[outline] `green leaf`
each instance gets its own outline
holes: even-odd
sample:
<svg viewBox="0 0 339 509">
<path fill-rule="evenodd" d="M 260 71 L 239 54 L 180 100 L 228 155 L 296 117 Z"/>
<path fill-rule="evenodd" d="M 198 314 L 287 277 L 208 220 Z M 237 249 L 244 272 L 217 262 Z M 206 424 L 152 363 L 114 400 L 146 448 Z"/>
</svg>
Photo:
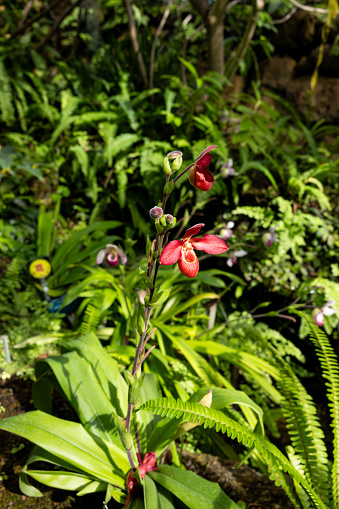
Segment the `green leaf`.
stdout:
<svg viewBox="0 0 339 509">
<path fill-rule="evenodd" d="M 147 288 L 152 289 L 154 285 L 152 279 L 147 276 L 146 272 L 139 267 L 139 273 L 144 283 Z"/>
<path fill-rule="evenodd" d="M 145 509 L 162 509 L 160 503 L 155 482 L 146 474 L 144 478 L 144 501 Z"/>
<path fill-rule="evenodd" d="M 95 375 L 102 389 L 120 416 L 125 416 L 127 412 L 127 407 L 128 387 L 124 379 L 121 375 L 117 362 L 112 359 L 93 332 L 89 334 L 68 342 L 64 345 L 67 349 L 75 351 L 90 364 Z M 87 354 L 90 350 L 90 355 Z"/>
<path fill-rule="evenodd" d="M 218 484 L 210 482 L 196 475 L 192 472 L 183 470 L 172 466 L 164 465 L 160 465 L 157 471 L 149 472 L 149 476 L 157 483 L 161 485 L 182 501 L 189 509 L 240 509 L 238 505 L 234 502 L 223 492 Z"/>
<path fill-rule="evenodd" d="M 189 299 L 182 304 L 180 304 L 170 309 L 166 312 L 162 313 L 158 320 L 164 322 L 173 317 L 181 313 L 187 309 L 193 306 L 199 302 L 206 299 L 213 299 L 211 300 L 219 299 L 218 295 L 214 293 L 203 293 Z"/>
<path fill-rule="evenodd" d="M 80 472 L 87 473 L 100 480 L 125 489 L 125 477 L 130 467 L 125 452 L 111 443 L 102 441 L 97 437 L 92 437 L 81 424 L 57 418 L 39 411 L 33 411 L 0 420 L 0 429 L 12 432 L 29 440 L 64 461 Z"/>
<path fill-rule="evenodd" d="M 150 305 L 153 306 L 159 305 L 165 302 L 169 296 L 171 292 L 171 288 L 162 291 L 158 288 L 157 288 L 150 302 Z"/>
<path fill-rule="evenodd" d="M 62 471 L 48 471 L 30 470 L 26 473 L 36 480 L 48 486 L 52 487 L 66 490 L 77 491 L 88 485 L 89 482 L 92 482 L 92 479 L 84 475 L 78 474 L 72 472 Z"/>
<path fill-rule="evenodd" d="M 63 392 L 77 413 L 84 427 L 93 434 L 99 436 L 104 440 L 115 444 L 123 449 L 121 442 L 118 438 L 113 416 L 116 412 L 112 404 L 106 396 L 93 372 L 89 363 L 78 355 L 77 352 L 73 351 L 62 355 L 55 356 L 51 356 L 42 361 L 38 361 L 36 368 L 36 376 L 39 378 L 51 368 Z"/>
</svg>

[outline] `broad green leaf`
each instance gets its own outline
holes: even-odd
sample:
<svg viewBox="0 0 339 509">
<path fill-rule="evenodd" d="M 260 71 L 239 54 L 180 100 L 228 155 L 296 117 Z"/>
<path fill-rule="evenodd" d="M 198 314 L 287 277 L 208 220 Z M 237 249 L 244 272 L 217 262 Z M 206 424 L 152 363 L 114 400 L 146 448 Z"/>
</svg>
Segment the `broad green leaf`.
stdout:
<svg viewBox="0 0 339 509">
<path fill-rule="evenodd" d="M 63 392 L 77 413 L 84 427 L 93 434 L 101 437 L 104 441 L 111 442 L 124 449 L 117 435 L 113 415 L 116 411 L 102 389 L 89 363 L 74 351 L 62 355 L 51 356 L 42 361 L 38 361 L 36 368 L 36 375 L 38 378 L 51 368 Z"/>
<path fill-rule="evenodd" d="M 77 491 L 83 488 L 87 485 L 92 482 L 92 479 L 86 476 L 79 474 L 71 472 L 63 471 L 48 471 L 30 470 L 26 470 L 27 474 L 36 480 L 48 486 L 56 488 L 74 491 Z"/>
<path fill-rule="evenodd" d="M 145 509 L 161 509 L 161 507 L 157 491 L 157 488 L 155 483 L 147 474 L 144 478 L 144 503 Z"/>
<path fill-rule="evenodd" d="M 90 435 L 81 424 L 57 418 L 40 411 L 33 411 L 0 420 L 0 429 L 12 432 L 29 440 L 69 464 L 75 469 L 88 474 L 99 480 L 124 488 L 125 484 L 125 477 L 130 467 L 125 452 L 118 447 Z"/>
<path fill-rule="evenodd" d="M 160 484 L 183 502 L 189 509 L 240 509 L 240 507 L 234 502 L 223 492 L 218 484 L 210 482 L 196 475 L 192 472 L 183 470 L 172 466 L 164 465 L 159 465 L 158 470 L 148 474 L 155 482 Z"/>
<path fill-rule="evenodd" d="M 109 355 L 93 332 L 74 340 L 68 341 L 65 346 L 67 349 L 75 351 L 91 365 L 102 389 L 120 416 L 125 416 L 127 412 L 128 387 L 126 382 L 121 375 L 117 362 Z M 91 354 L 88 355 L 89 350 Z"/>
</svg>

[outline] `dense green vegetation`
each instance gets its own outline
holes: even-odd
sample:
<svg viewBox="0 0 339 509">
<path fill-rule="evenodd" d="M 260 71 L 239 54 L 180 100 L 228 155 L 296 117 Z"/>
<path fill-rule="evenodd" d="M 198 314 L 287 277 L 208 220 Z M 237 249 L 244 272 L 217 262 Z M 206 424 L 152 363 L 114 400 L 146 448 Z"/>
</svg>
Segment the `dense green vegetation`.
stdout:
<svg viewBox="0 0 339 509">
<path fill-rule="evenodd" d="M 106 491 L 106 499 L 126 503 L 125 479 L 129 468 L 125 449 L 132 450 L 118 422 L 126 416 L 127 394 L 135 382 L 120 374 L 131 368 L 139 338 L 156 328 L 144 349 L 157 346 L 144 361 L 145 380 L 140 399 L 133 397 L 143 447 L 159 456 L 169 446 L 176 466 L 181 464 L 174 442 L 232 459 L 240 459 L 267 473 L 286 491 L 295 507 L 339 507 L 338 483 L 339 391 L 337 350 L 339 311 L 339 201 L 338 126 L 308 122 L 286 99 L 260 86 L 259 59 L 275 52 L 269 36 L 277 30 L 272 18 L 286 15 L 289 4 L 260 6 L 237 3 L 228 11 L 222 0 L 212 3 L 210 10 L 221 8 L 223 55 L 215 53 L 217 27 L 210 24 L 205 2 L 134 3 L 111 0 L 80 2 L 29 2 L 3 2 L 0 26 L 0 211 L 0 332 L 5 342 L 0 347 L 0 377 L 26 373 L 38 379 L 33 399 L 40 414 L 31 414 L 32 431 L 26 432 L 26 416 L 17 420 L 15 431 L 41 446 L 28 462 L 43 459 L 66 469 L 61 480 L 35 470 L 30 477 L 59 488 L 67 477 L 70 488 L 81 492 Z M 168 231 L 165 242 L 183 238 L 187 229 L 204 222 L 204 233 L 224 238 L 230 249 L 212 258 L 210 252 L 199 252 L 200 270 L 192 280 L 176 267 L 163 265 L 150 282 L 157 255 L 152 239 Z M 47 447 L 54 441 L 47 430 L 59 425 L 50 414 L 50 401 L 44 396 L 46 387 L 60 390 L 80 415 L 77 429 L 67 420 L 67 430 L 76 442 L 78 432 L 107 441 L 124 465 L 113 474 L 106 472 L 107 451 L 92 443 L 82 458 L 76 444 L 72 461 Z M 207 192 L 192 186 L 187 173 L 175 183 L 174 192 L 164 186 L 164 158 L 169 151 L 182 151 L 184 169 L 212 145 L 210 170 L 215 180 Z M 144 481 L 146 508 L 158 488 L 158 507 L 174 507 L 183 494 L 170 467 L 161 465 L 158 472 L 149 472 Z M 328 418 L 333 429 L 333 437 L 325 437 L 316 407 L 317 390 L 305 390 L 323 383 L 314 373 L 315 354 L 320 364 L 329 400 Z M 44 280 L 32 278 L 28 267 L 34 259 L 48 260 L 53 270 Z M 166 213 L 176 217 L 175 228 L 150 218 L 149 209 L 166 203 Z M 271 444 L 279 441 L 278 423 L 284 421 L 292 440 L 286 451 Z M 98 263 L 97 255 L 111 244 L 113 257 L 119 253 L 119 264 L 108 265 L 106 256 Z M 248 92 L 232 93 L 234 73 L 243 75 Z M 25 466 L 20 486 L 28 496 L 40 495 L 28 482 Z M 222 493 L 206 487 L 206 499 L 215 497 L 230 505 Z M 92 373 L 79 395 L 75 387 L 85 372 Z M 42 443 L 33 426 L 42 421 L 46 433 Z M 95 475 L 88 465 L 93 454 L 99 454 Z M 147 318 L 146 286 L 151 296 L 152 316 Z M 331 1 L 325 27 L 330 25 L 336 5 Z M 210 387 L 214 387 L 212 404 L 203 400 Z M 282 470 L 294 480 L 294 490 L 282 474 Z M 104 371 L 97 370 L 93 358 L 100 359 Z M 193 424 L 205 426 L 204 433 L 195 432 Z M 235 437 L 243 446 L 240 453 L 232 441 Z M 189 473 L 184 483 L 196 486 Z M 2 429 L 12 429 L 8 419 Z M 135 25 L 137 39 L 130 38 Z M 186 507 L 194 507 L 187 498 Z"/>
</svg>

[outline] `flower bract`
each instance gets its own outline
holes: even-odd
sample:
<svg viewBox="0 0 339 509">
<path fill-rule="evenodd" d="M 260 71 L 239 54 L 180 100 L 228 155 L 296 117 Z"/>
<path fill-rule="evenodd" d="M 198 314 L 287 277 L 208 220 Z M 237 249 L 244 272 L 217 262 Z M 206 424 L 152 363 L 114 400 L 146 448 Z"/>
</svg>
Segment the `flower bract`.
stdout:
<svg viewBox="0 0 339 509">
<path fill-rule="evenodd" d="M 228 250 L 227 244 L 219 237 L 215 235 L 206 234 L 203 238 L 192 239 L 192 236 L 197 235 L 204 224 L 200 223 L 188 229 L 185 234 L 182 240 L 176 240 L 168 243 L 163 250 L 160 259 L 160 263 L 164 265 L 170 265 L 178 262 L 179 270 L 186 276 L 190 278 L 195 277 L 199 270 L 199 262 L 195 252 L 195 250 L 201 250 L 209 254 L 220 254 Z"/>
</svg>

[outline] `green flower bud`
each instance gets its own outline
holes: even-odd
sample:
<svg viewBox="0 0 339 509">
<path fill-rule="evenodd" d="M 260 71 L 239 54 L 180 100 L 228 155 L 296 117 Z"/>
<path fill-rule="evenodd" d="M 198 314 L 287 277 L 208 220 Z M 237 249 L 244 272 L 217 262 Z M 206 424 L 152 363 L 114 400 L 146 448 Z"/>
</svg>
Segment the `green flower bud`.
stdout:
<svg viewBox="0 0 339 509">
<path fill-rule="evenodd" d="M 167 214 L 165 217 L 166 221 L 167 224 L 166 229 L 171 229 L 175 227 L 176 223 L 176 217 L 172 216 L 171 214 Z"/>
<path fill-rule="evenodd" d="M 174 161 L 173 160 L 172 167 L 172 171 L 174 172 L 178 171 L 181 167 L 182 163 L 182 155 L 178 155 Z"/>
<path fill-rule="evenodd" d="M 164 162 L 164 171 L 165 175 L 171 175 L 172 173 L 172 169 L 170 164 L 169 161 L 168 157 L 165 157 Z"/>
</svg>

